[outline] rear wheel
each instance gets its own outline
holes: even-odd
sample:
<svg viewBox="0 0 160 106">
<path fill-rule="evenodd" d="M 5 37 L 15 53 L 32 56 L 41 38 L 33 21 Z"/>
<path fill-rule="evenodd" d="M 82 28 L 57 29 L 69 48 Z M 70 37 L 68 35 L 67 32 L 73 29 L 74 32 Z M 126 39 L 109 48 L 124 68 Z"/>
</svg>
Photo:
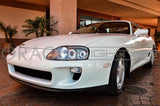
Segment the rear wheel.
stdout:
<svg viewBox="0 0 160 106">
<path fill-rule="evenodd" d="M 154 49 L 152 50 L 150 56 L 151 54 L 150 58 L 150 62 L 146 65 L 149 67 L 152 67 L 154 63 L 155 56 L 155 52 Z"/>
<path fill-rule="evenodd" d="M 116 56 L 113 62 L 111 70 L 110 78 L 108 87 L 110 88 L 108 89 L 110 94 L 115 95 L 117 95 L 122 92 L 123 84 L 124 84 L 125 74 L 126 69 L 125 66 L 125 61 L 124 54 L 120 52 L 116 55 Z"/>
</svg>

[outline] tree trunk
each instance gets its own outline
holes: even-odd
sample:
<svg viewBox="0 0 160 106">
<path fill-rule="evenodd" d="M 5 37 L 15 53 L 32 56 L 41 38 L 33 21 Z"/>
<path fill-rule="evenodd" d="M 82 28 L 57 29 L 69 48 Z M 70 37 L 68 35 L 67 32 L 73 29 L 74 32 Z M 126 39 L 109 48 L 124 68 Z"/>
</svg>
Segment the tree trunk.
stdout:
<svg viewBox="0 0 160 106">
<path fill-rule="evenodd" d="M 5 34 L 6 42 L 9 43 L 9 41 L 6 31 Z"/>
<path fill-rule="evenodd" d="M 38 39 L 39 35 L 38 32 L 36 32 L 36 36 Z"/>
<path fill-rule="evenodd" d="M 41 37 L 43 37 L 44 31 L 41 32 Z"/>
</svg>

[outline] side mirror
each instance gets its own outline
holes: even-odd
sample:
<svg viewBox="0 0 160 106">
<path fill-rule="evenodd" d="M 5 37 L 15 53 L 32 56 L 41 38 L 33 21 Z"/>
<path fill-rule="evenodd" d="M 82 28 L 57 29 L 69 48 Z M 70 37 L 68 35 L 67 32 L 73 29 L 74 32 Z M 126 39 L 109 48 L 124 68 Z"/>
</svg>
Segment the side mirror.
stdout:
<svg viewBox="0 0 160 106">
<path fill-rule="evenodd" d="M 69 32 L 69 36 L 70 35 L 74 32 Z"/>
<path fill-rule="evenodd" d="M 133 34 L 137 37 L 147 35 L 148 35 L 148 31 L 149 33 L 148 29 L 137 29 L 137 31 Z"/>
</svg>

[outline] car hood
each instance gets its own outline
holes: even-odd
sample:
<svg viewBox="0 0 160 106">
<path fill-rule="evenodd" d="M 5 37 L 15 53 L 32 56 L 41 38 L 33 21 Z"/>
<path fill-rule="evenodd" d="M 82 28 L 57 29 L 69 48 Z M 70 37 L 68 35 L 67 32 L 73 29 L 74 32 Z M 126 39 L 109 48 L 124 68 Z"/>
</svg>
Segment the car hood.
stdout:
<svg viewBox="0 0 160 106">
<path fill-rule="evenodd" d="M 75 45 L 86 46 L 99 40 L 106 39 L 108 38 L 105 36 L 115 36 L 115 34 L 74 34 L 72 35 L 63 35 L 55 36 L 43 37 L 30 40 L 23 43 L 24 48 L 25 47 L 32 48 L 43 48 L 41 49 L 49 47 L 55 48 L 61 46 L 66 46 L 73 45 L 71 46 Z"/>
</svg>

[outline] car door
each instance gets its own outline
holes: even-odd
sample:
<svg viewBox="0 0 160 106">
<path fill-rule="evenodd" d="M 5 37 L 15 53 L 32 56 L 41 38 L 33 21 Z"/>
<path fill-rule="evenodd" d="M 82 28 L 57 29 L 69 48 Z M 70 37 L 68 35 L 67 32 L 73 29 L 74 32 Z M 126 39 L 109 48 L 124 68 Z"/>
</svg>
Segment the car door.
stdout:
<svg viewBox="0 0 160 106">
<path fill-rule="evenodd" d="M 144 63 L 144 65 L 146 61 L 147 63 L 150 59 L 150 57 L 151 53 L 150 55 L 152 48 L 152 39 L 149 35 L 148 37 L 148 34 L 144 35 L 141 35 L 137 37 L 141 42 L 141 54 L 140 52 L 141 56 L 140 57 Z"/>
<path fill-rule="evenodd" d="M 142 60 L 143 61 L 145 56 L 144 55 L 144 49 L 143 51 L 144 47 L 143 49 L 144 36 L 135 36 L 134 34 L 140 27 L 138 25 L 134 24 L 132 24 L 132 30 L 133 36 L 132 34 L 133 38 L 132 36 L 133 42 L 133 47 L 132 51 L 133 57 L 133 64 L 132 64 L 134 68 L 134 69 L 138 67 L 142 64 Z"/>
<path fill-rule="evenodd" d="M 143 53 L 144 51 L 143 55 L 145 60 L 147 61 L 151 60 L 150 59 L 151 52 L 153 48 L 152 39 L 150 36 L 146 35 L 145 35 L 142 42 L 143 44 Z"/>
</svg>

